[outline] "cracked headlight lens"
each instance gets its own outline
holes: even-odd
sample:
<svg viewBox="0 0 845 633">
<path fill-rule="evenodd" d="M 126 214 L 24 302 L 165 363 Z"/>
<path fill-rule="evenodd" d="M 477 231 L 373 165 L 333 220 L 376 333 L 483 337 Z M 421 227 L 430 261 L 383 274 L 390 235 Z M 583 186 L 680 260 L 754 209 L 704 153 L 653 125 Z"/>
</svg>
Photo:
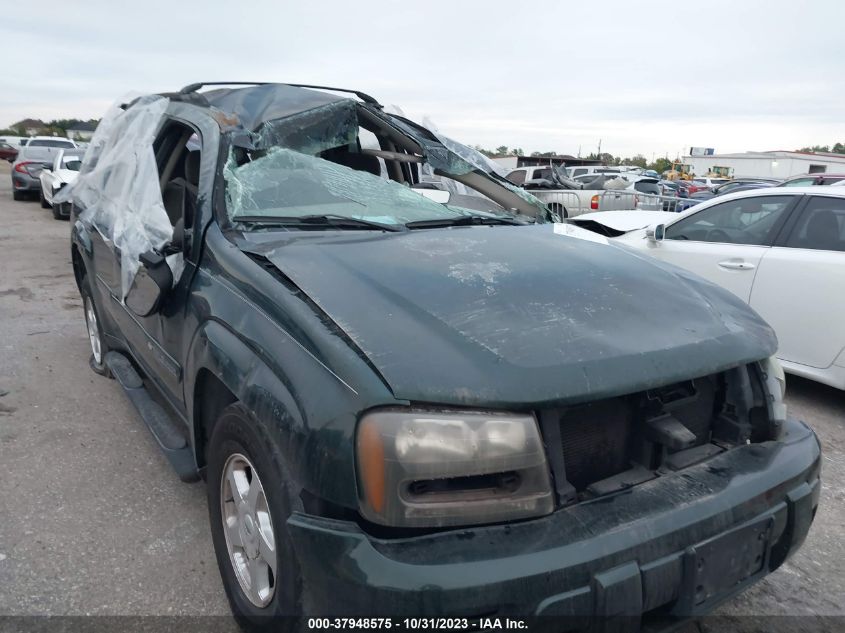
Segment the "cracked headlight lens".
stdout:
<svg viewBox="0 0 845 633">
<path fill-rule="evenodd" d="M 477 412 L 441 412 L 385 410 L 368 413 L 359 422 L 356 440 L 357 466 L 361 493 L 361 512 L 366 519 L 379 524 L 401 527 L 434 527 L 496 522 L 543 515 L 552 511 L 554 505 L 546 459 L 536 420 L 532 415 Z"/>
</svg>

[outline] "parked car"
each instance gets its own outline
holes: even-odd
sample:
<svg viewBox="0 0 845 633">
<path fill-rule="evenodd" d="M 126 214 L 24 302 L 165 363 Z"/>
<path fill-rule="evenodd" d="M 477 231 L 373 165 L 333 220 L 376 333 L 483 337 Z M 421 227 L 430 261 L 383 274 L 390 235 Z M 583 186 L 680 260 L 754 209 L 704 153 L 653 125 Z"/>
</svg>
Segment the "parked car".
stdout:
<svg viewBox="0 0 845 633">
<path fill-rule="evenodd" d="M 657 179 L 630 172 L 626 173 L 580 176 L 573 179 L 579 182 L 587 189 L 602 189 L 614 191 L 623 191 L 628 193 L 632 196 L 633 208 L 652 210 L 660 210 L 662 205 L 662 190 Z M 612 184 L 618 179 L 627 183 L 625 187 Z"/>
<path fill-rule="evenodd" d="M 719 194 L 725 194 L 730 192 L 738 186 L 743 186 L 747 184 L 765 183 L 766 184 L 777 185 L 781 183 L 782 179 L 762 177 L 738 177 L 730 180 L 726 183 L 719 185 L 713 189 L 713 192 Z"/>
<path fill-rule="evenodd" d="M 772 187 L 777 185 L 775 183 L 760 181 L 742 181 L 744 182 L 732 183 L 732 187 L 718 187 L 713 191 L 706 190 L 697 192 L 690 195 L 690 197 L 696 204 L 700 201 L 708 200 L 716 197 L 739 192 Z"/>
<path fill-rule="evenodd" d="M 604 173 L 593 172 L 570 180 L 565 169 L 550 166 L 521 167 L 510 171 L 506 175 L 507 180 L 531 193 L 548 206 L 550 210 L 560 218 L 574 217 L 589 210 L 608 210 L 633 209 L 637 207 L 639 198 L 633 190 L 626 191 L 627 187 L 617 188 L 605 188 L 606 183 L 622 176 L 622 172 L 616 171 Z"/>
<path fill-rule="evenodd" d="M 618 237 L 635 230 L 642 229 L 668 222 L 678 217 L 676 212 L 670 211 L 651 211 L 635 210 L 629 211 L 591 212 L 567 220 L 567 223 L 607 237 Z"/>
<path fill-rule="evenodd" d="M 845 178 L 845 174 L 835 174 L 821 173 L 819 174 L 808 174 L 792 177 L 783 181 L 779 186 L 788 187 L 824 186 L 842 182 Z"/>
<path fill-rule="evenodd" d="M 617 166 L 595 165 L 591 166 L 582 166 L 566 167 L 565 170 L 566 174 L 569 178 L 573 179 L 579 176 L 590 175 L 613 174 L 622 173 L 623 169 Z"/>
<path fill-rule="evenodd" d="M 178 92 L 146 96 L 109 111 L 98 130 L 76 183 L 58 195 L 73 197 L 71 255 L 86 318 L 93 370 L 116 378 L 183 479 L 206 478 L 212 537 L 225 591 L 238 618 L 252 627 L 277 628 L 270 616 L 361 615 L 474 617 L 479 614 L 607 616 L 656 612 L 674 617 L 702 613 L 779 567 L 803 543 L 819 501 L 820 447 L 811 429 L 786 415 L 774 332 L 732 293 L 575 226 L 552 222 L 545 206 L 492 171 L 483 155 L 406 119 L 386 112 L 367 94 L 275 84 L 209 89 L 197 83 Z M 486 212 L 452 205 L 450 191 L 418 189 L 420 165 L 484 194 Z M 360 147 L 366 131 L 379 138 L 379 150 Z"/>
<path fill-rule="evenodd" d="M 5 143 L 12 146 L 15 149 L 19 151 L 21 147 L 25 146 L 29 139 L 29 137 L 13 136 L 0 136 L 0 143 Z"/>
<path fill-rule="evenodd" d="M 728 183 L 730 180 L 729 178 L 717 177 L 709 177 L 706 176 L 702 177 L 695 177 L 692 182 L 698 183 L 711 190 L 718 186 Z"/>
<path fill-rule="evenodd" d="M 0 142 L 0 159 L 13 163 L 18 154 L 18 150 L 9 144 L 4 142 Z"/>
<path fill-rule="evenodd" d="M 37 194 L 41 191 L 40 175 L 43 167 L 52 165 L 58 151 L 62 149 L 74 149 L 77 145 L 71 140 L 52 137 L 31 137 L 26 145 L 20 149 L 12 167 L 11 174 L 14 200 L 21 200 L 28 194 Z"/>
<path fill-rule="evenodd" d="M 690 195 L 700 192 L 709 190 L 707 186 L 702 182 L 697 182 L 694 180 L 680 180 L 676 182 L 678 182 L 680 187 L 685 188 Z"/>
<path fill-rule="evenodd" d="M 56 153 L 52 166 L 43 166 L 39 176 L 40 184 L 39 196 L 42 208 L 53 208 L 54 219 L 59 219 L 69 217 L 70 209 L 68 204 L 53 203 L 53 196 L 62 188 L 75 181 L 82 164 L 83 152 L 78 149 L 59 149 Z"/>
<path fill-rule="evenodd" d="M 774 327 L 780 343 L 778 357 L 787 372 L 824 383 L 845 390 L 845 321 L 839 315 L 845 314 L 845 293 L 834 290 L 845 288 L 845 192 L 838 187 L 822 188 L 789 188 L 771 187 L 721 196 L 702 203 L 681 216 L 664 222 L 655 235 L 663 234 L 663 239 L 647 239 L 647 229 L 634 230 L 617 238 L 664 261 L 683 267 L 729 290 L 746 302 Z M 608 219 L 591 218 L 600 223 Z"/>
</svg>

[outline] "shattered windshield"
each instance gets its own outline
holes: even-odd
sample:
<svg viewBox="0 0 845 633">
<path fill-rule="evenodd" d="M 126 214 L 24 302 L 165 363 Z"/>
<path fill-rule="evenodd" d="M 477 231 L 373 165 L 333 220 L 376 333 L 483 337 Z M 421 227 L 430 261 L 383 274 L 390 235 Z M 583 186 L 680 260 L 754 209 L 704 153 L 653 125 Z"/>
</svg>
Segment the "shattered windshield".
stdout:
<svg viewBox="0 0 845 633">
<path fill-rule="evenodd" d="M 486 157 L 449 139 L 439 139 L 408 121 L 365 110 L 356 102 L 344 99 L 264 123 L 251 137 L 251 144 L 233 137 L 233 145 L 224 171 L 229 219 L 253 222 L 276 219 L 294 220 L 319 216 L 329 216 L 395 226 L 476 216 L 483 218 L 513 218 L 521 213 L 519 223 L 533 221 L 543 210 L 542 203 L 492 176 L 493 168 Z"/>
<path fill-rule="evenodd" d="M 390 224 L 400 224 L 420 220 L 454 217 L 460 213 L 425 197 L 417 190 L 368 172 L 350 168 L 325 159 L 278 147 L 243 165 L 237 167 L 230 159 L 225 174 L 227 184 L 230 219 L 236 220 L 240 217 L 300 217 L 318 214 L 329 214 Z"/>
</svg>

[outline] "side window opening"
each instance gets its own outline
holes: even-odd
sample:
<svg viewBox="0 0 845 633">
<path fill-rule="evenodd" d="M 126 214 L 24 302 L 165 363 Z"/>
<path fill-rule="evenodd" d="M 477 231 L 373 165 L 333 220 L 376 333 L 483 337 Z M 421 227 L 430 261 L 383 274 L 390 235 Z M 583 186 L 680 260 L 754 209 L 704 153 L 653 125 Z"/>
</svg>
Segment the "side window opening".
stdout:
<svg viewBox="0 0 845 633">
<path fill-rule="evenodd" d="M 727 202 L 710 207 L 681 220 L 666 229 L 666 239 L 687 240 L 702 242 L 754 245 L 769 245 L 773 236 L 773 231 L 793 200 L 792 196 L 760 196 Z"/>
<path fill-rule="evenodd" d="M 809 201 L 786 243 L 787 247 L 794 248 L 845 252 L 845 199 L 814 196 Z"/>
<path fill-rule="evenodd" d="M 526 177 L 526 170 L 516 170 L 508 174 L 507 179 L 512 183 L 516 185 L 520 186 L 525 183 Z"/>
<path fill-rule="evenodd" d="M 173 241 L 174 246 L 181 244 L 186 248 L 188 243 L 185 236 L 193 226 L 197 206 L 201 150 L 201 139 L 195 130 L 181 123 L 171 122 L 160 133 L 154 144 L 154 148 L 164 206 L 171 224 L 174 228 Z"/>
</svg>

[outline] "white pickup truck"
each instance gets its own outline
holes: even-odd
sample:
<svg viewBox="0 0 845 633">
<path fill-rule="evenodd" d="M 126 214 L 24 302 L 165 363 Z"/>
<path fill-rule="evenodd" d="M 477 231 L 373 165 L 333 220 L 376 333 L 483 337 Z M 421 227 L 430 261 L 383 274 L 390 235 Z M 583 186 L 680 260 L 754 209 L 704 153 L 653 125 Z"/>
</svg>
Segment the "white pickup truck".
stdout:
<svg viewBox="0 0 845 633">
<path fill-rule="evenodd" d="M 524 188 L 547 205 L 551 210 L 564 218 L 573 217 L 587 212 L 637 209 L 639 202 L 638 192 L 629 187 L 617 188 L 605 185 L 621 173 L 596 174 L 596 179 L 583 182 L 569 179 L 562 169 L 549 166 L 527 166 L 510 170 L 505 177 L 512 183 Z"/>
</svg>

